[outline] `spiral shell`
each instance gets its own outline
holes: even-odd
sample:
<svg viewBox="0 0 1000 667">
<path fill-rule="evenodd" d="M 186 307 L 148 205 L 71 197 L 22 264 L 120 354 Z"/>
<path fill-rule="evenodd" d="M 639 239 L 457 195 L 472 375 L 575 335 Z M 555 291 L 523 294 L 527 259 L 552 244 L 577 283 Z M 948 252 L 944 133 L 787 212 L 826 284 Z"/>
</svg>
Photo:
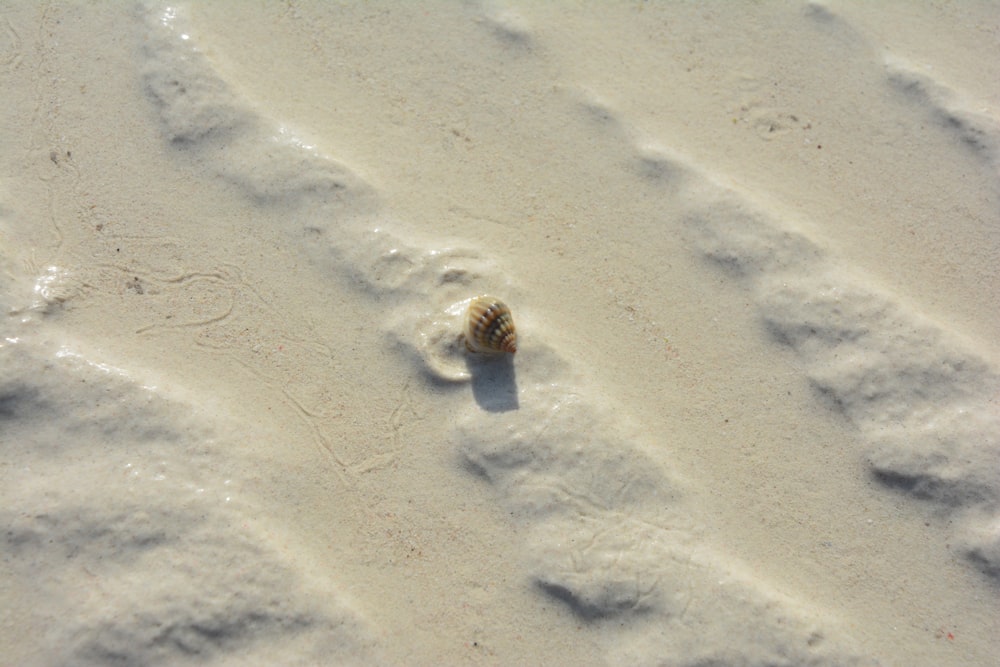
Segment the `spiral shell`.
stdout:
<svg viewBox="0 0 1000 667">
<path fill-rule="evenodd" d="M 466 345 L 470 351 L 490 354 L 515 353 L 517 349 L 517 340 L 516 331 L 510 310 L 502 301 L 490 296 L 481 296 L 472 300 L 468 309 L 465 329 Z"/>
</svg>

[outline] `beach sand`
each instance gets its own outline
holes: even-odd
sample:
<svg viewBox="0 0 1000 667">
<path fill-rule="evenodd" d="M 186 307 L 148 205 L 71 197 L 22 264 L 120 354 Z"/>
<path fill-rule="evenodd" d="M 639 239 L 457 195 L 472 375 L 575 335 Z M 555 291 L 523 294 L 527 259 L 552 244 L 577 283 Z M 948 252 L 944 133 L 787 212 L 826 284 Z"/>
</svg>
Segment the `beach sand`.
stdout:
<svg viewBox="0 0 1000 667">
<path fill-rule="evenodd" d="M 0 662 L 6 665 L 994 665 L 1000 652 L 1000 9 L 995 2 L 545 3 L 43 3 L 8 2 L 0 16 L 0 184 L 2 519 Z M 509 303 L 519 335 L 516 355 L 470 354 L 461 334 L 469 300 L 488 293 Z"/>
</svg>

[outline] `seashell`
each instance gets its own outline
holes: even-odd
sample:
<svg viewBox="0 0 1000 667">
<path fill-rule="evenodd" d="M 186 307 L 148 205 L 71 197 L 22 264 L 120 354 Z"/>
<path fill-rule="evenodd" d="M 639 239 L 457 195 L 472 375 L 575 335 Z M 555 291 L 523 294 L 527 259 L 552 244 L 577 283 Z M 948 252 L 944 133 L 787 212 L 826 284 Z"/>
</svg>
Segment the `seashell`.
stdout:
<svg viewBox="0 0 1000 667">
<path fill-rule="evenodd" d="M 488 354 L 515 353 L 517 349 L 517 340 L 516 331 L 510 310 L 502 301 L 490 296 L 481 296 L 472 300 L 468 309 L 465 329 L 466 345 L 469 351 Z"/>
</svg>

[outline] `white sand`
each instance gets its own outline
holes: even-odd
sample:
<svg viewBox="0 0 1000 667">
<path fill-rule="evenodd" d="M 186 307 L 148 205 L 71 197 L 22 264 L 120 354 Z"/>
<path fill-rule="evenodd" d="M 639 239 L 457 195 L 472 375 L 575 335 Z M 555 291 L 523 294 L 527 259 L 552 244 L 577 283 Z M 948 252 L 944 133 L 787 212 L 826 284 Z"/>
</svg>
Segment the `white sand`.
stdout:
<svg viewBox="0 0 1000 667">
<path fill-rule="evenodd" d="M 230 3 L 186 6 L 8 3 L 0 18 L 2 305 L 0 416 L 3 447 L 0 663 L 15 665 L 276 664 L 993 665 L 1000 652 L 1000 403 L 1000 7 L 995 3 L 489 3 Z M 468 355 L 460 339 L 463 304 L 484 291 L 511 303 L 520 336 L 517 357 L 491 361 Z"/>
</svg>

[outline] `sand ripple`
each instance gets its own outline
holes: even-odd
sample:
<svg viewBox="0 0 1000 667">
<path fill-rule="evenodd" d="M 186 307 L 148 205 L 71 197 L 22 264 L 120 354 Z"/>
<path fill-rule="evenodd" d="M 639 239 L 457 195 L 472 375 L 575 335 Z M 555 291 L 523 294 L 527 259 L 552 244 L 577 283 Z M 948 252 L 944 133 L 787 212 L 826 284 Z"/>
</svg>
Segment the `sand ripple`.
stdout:
<svg viewBox="0 0 1000 667">
<path fill-rule="evenodd" d="M 503 266 L 504 259 L 469 239 L 424 238 L 388 206 L 373 184 L 257 108 L 219 73 L 180 6 L 144 5 L 143 82 L 173 160 L 262 207 L 279 209 L 288 246 L 326 273 L 340 276 L 384 314 L 374 327 L 406 365 L 422 374 L 426 391 L 466 393 L 444 431 L 456 461 L 503 510 L 523 547 L 522 584 L 573 615 L 609 664 L 858 665 L 879 664 L 820 603 L 783 591 L 705 537 L 712 527 L 695 499 L 706 490 L 670 466 L 670 433 L 652 436 L 633 425 L 627 408 L 558 344 L 568 326 L 532 309 L 529 289 Z M 7 374 L 0 385 L 0 422 L 13 440 L 32 444 L 11 451 L 9 469 L 32 471 L 3 480 L 5 543 L 9 566 L 25 581 L 41 580 L 39 614 L 66 617 L 50 633 L 60 653 L 45 661 L 77 664 L 214 662 L 379 664 L 389 639 L 327 574 L 291 561 L 275 537 L 252 519 L 262 511 L 226 473 L 226 460 L 239 445 L 217 441 L 213 425 L 193 406 L 56 345 L 19 342 L 17 326 L 30 327 L 82 288 L 73 276 L 55 267 L 41 277 L 36 295 L 2 294 L 23 317 L 0 346 Z M 772 344 L 795 351 L 820 403 L 854 425 L 866 443 L 865 465 L 882 486 L 949 516 L 966 559 L 992 581 L 1000 577 L 1000 372 L 974 342 L 925 315 L 767 207 L 668 146 L 638 140 L 624 115 L 581 87 L 567 86 L 558 98 L 568 114 L 629 155 L 618 167 L 655 196 L 677 203 L 665 224 L 684 236 L 691 253 L 746 286 Z M 886 59 L 886 86 L 922 105 L 994 171 L 1000 159 L 1000 125 L 946 86 L 903 61 Z M 488 291 L 523 307 L 515 315 L 527 334 L 516 358 L 482 359 L 465 353 L 460 324 L 468 298 Z M 483 17 L 485 29 L 522 57 L 539 47 L 539 38 L 519 15 L 498 10 Z M 852 40 L 860 39 L 835 12 L 815 3 L 806 10 L 807 18 Z M 108 451 L 97 461 L 72 446 L 80 433 L 104 440 Z M 756 122 L 770 134 L 789 121 L 757 111 Z M 98 486 L 74 485 L 73 470 L 103 482 Z M 81 570 L 94 587 L 69 590 Z M 360 474 L 338 458 L 345 477 Z M 224 302 L 207 317 L 227 317 Z M 46 414 L 65 418 L 48 425 Z"/>
<path fill-rule="evenodd" d="M 220 452 L 234 448 L 233 442 L 219 442 L 194 407 L 136 382 L 117 369 L 91 363 L 72 351 L 34 343 L 0 344 L 0 361 L 5 371 L 0 387 L 0 424 L 8 442 L 2 488 L 4 565 L 24 584 L 15 597 L 30 596 L 33 615 L 59 621 L 46 623 L 47 654 L 42 660 L 7 655 L 18 664 L 71 664 L 75 665 L 247 663 L 308 665 L 332 660 L 340 664 L 378 664 L 369 629 L 359 613 L 343 603 L 325 573 L 309 575 L 274 548 L 265 528 L 251 519 L 258 511 L 249 503 L 241 480 L 229 478 L 228 467 Z M 315 605 L 316 589 L 325 590 L 328 603 Z M 104 450 L 95 454 L 90 443 L 104 442 Z"/>
<path fill-rule="evenodd" d="M 326 214 L 299 222 L 318 239 L 312 252 L 356 280 L 357 286 L 393 307 L 385 327 L 413 362 L 423 367 L 431 380 L 472 383 L 474 399 L 454 436 L 469 468 L 500 490 L 503 501 L 525 526 L 528 574 L 541 591 L 567 604 L 587 622 L 622 617 L 643 618 L 649 633 L 668 635 L 660 650 L 650 634 L 630 634 L 609 640 L 609 655 L 645 662 L 670 646 L 677 664 L 698 664 L 717 658 L 741 663 L 852 664 L 858 662 L 830 619 L 816 625 L 823 614 L 773 592 L 729 558 L 697 544 L 698 523 L 671 473 L 658 467 L 613 411 L 605 409 L 609 399 L 594 400 L 588 383 L 539 333 L 520 357 L 535 356 L 516 377 L 508 361 L 468 360 L 456 335 L 464 297 L 502 285 L 517 295 L 522 288 L 501 278 L 505 274 L 484 259 L 482 250 L 437 247 L 402 238 L 399 224 L 380 216 L 345 217 Z M 234 145 L 242 159 L 215 166 L 218 173 L 251 196 L 282 196 L 281 164 L 271 165 L 269 122 L 252 115 L 223 85 L 193 41 L 179 40 L 181 16 L 152 12 L 149 85 L 170 137 L 201 153 L 200 143 Z M 289 190 L 321 208 L 328 193 L 300 187 L 290 178 Z M 688 624 L 709 624 L 714 641 L 707 644 L 684 633 Z M 669 162 L 654 156 L 641 163 L 645 172 L 659 174 Z M 367 192 L 363 185 L 344 188 L 351 211 L 350 192 Z M 325 169 L 319 161 L 307 169 L 323 173 Z M 265 186 L 256 181 L 257 173 L 268 174 Z M 332 180 L 351 181 L 349 174 Z M 186 91 L 198 91 L 193 101 Z"/>
</svg>

